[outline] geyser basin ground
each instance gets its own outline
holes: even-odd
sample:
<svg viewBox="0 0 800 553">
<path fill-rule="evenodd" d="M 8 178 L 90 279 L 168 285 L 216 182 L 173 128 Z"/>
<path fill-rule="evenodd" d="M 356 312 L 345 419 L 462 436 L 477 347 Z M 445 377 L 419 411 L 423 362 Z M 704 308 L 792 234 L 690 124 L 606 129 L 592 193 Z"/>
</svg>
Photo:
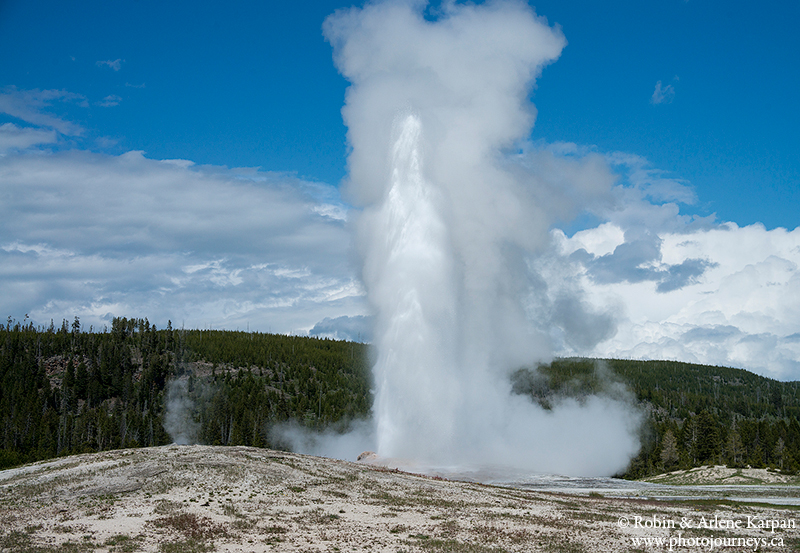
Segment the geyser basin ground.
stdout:
<svg viewBox="0 0 800 553">
<path fill-rule="evenodd" d="M 558 494 L 443 480 L 378 469 L 362 464 L 247 447 L 170 446 L 67 457 L 0 472 L 0 551 L 251 551 L 453 551 L 457 552 L 620 551 L 646 548 L 633 545 L 632 539 L 676 537 L 676 531 L 665 528 L 638 528 L 619 524 L 623 517 L 680 521 L 682 517 L 730 520 L 790 520 L 798 511 L 760 505 L 663 503 Z M 783 539 L 783 545 L 762 547 L 765 551 L 787 551 L 800 545 L 797 531 L 737 529 L 711 533 L 748 539 Z M 708 530 L 681 530 L 683 538 L 710 536 Z"/>
<path fill-rule="evenodd" d="M 469 482 L 528 490 L 584 496 L 599 495 L 609 498 L 652 499 L 661 501 L 698 500 L 729 500 L 748 503 L 765 503 L 800 506 L 800 476 L 783 474 L 772 470 L 747 468 L 739 469 L 722 466 L 707 466 L 661 474 L 639 481 L 607 477 L 580 477 L 552 474 L 539 474 L 519 469 L 496 466 L 473 467 L 437 466 L 424 465 L 410 461 L 383 459 L 373 454 L 359 461 L 366 464 L 457 481 Z"/>
</svg>

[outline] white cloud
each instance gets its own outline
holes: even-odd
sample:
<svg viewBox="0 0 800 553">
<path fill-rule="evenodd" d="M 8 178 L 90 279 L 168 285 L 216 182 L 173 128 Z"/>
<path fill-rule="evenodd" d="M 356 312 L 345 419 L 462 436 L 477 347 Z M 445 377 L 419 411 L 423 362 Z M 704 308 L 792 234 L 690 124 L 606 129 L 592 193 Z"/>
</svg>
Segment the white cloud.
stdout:
<svg viewBox="0 0 800 553">
<path fill-rule="evenodd" d="M 328 206 L 340 206 L 335 188 L 251 169 L 231 170 L 219 167 L 196 167 L 184 160 L 149 160 L 139 151 L 113 157 L 81 151 L 11 154 L 0 159 L 0 285 L 4 291 L 0 307 L 8 316 L 29 313 L 40 325 L 77 315 L 97 328 L 114 316 L 148 316 L 151 320 L 200 327 L 249 328 L 277 332 L 305 332 L 326 316 L 363 313 L 363 293 L 348 262 L 349 234 L 340 218 L 330 216 Z"/>
<path fill-rule="evenodd" d="M 610 224 L 576 233 L 571 239 L 556 231 L 555 236 L 564 254 L 572 254 L 573 266 L 593 308 L 617 313 L 617 335 L 584 354 L 610 357 L 668 359 L 745 368 L 774 378 L 800 379 L 800 228 L 790 231 L 780 228 L 767 231 L 761 224 L 744 227 L 728 224 L 686 232 L 664 231 L 656 233 L 660 255 L 636 265 L 615 264 L 613 269 L 623 274 L 626 270 L 655 271 L 684 266 L 693 260 L 704 260 L 705 264 L 672 287 L 659 291 L 657 279 L 599 278 L 592 263 L 620 247 L 619 237 L 623 229 Z M 575 257 L 574 253 L 582 250 L 588 255 Z"/>
<path fill-rule="evenodd" d="M 23 150 L 35 145 L 53 143 L 57 141 L 57 134 L 54 130 L 49 130 L 26 127 L 20 127 L 12 123 L 6 123 L 0 126 L 0 155 L 9 150 Z"/>
<path fill-rule="evenodd" d="M 347 221 L 347 209 L 342 205 L 321 204 L 312 208 L 315 213 L 329 218 L 334 220 Z"/>
<path fill-rule="evenodd" d="M 345 340 L 363 342 L 370 342 L 372 339 L 372 331 L 374 322 L 370 316 L 362 315 L 352 317 L 348 316 L 344 316 L 333 318 L 327 317 L 315 325 L 309 332 L 310 336 L 315 336 L 319 338 L 328 338 L 336 340 Z"/>
<path fill-rule="evenodd" d="M 704 217 L 682 215 L 679 204 L 690 204 L 697 198 L 691 184 L 652 167 L 646 159 L 629 153 L 615 152 L 603 156 L 621 178 L 614 188 L 614 202 L 591 210 L 602 223 L 567 236 L 559 229 L 551 231 L 557 253 L 548 253 L 531 263 L 532 272 L 543 279 L 539 289 L 529 298 L 528 312 L 533 319 L 547 321 L 559 355 L 683 360 L 689 362 L 735 366 L 780 379 L 800 379 L 800 228 L 790 232 L 785 229 L 766 230 L 761 224 L 741 228 L 732 223 L 716 223 L 714 214 Z M 549 149 L 562 156 L 587 155 L 594 148 L 557 146 Z M 583 338 L 605 337 L 596 346 Z"/>
<path fill-rule="evenodd" d="M 113 107 L 118 105 L 122 100 L 121 96 L 113 95 L 108 95 L 103 100 L 96 103 L 98 106 L 105 107 Z"/>
<path fill-rule="evenodd" d="M 96 64 L 98 67 L 102 67 L 106 66 L 116 72 L 117 72 L 121 69 L 121 65 L 124 60 L 120 59 L 112 60 L 97 61 Z"/>
<path fill-rule="evenodd" d="M 4 89 L 0 96 L 0 113 L 4 113 L 33 125 L 55 130 L 64 135 L 71 136 L 80 136 L 84 131 L 79 125 L 50 114 L 45 111 L 53 102 L 71 102 L 83 106 L 88 105 L 85 97 L 62 90 L 20 90 L 12 86 Z"/>
<path fill-rule="evenodd" d="M 671 85 L 663 86 L 660 79 L 656 84 L 655 89 L 651 97 L 651 103 L 655 105 L 665 103 L 670 103 L 674 100 L 675 94 L 675 88 Z"/>
<path fill-rule="evenodd" d="M 697 200 L 696 194 L 689 182 L 683 179 L 668 176 L 666 172 L 652 167 L 647 159 L 637 155 L 623 152 L 613 152 L 605 156 L 608 163 L 623 174 L 634 189 L 639 191 L 646 197 L 656 202 L 677 202 L 688 205 L 694 204 Z"/>
</svg>

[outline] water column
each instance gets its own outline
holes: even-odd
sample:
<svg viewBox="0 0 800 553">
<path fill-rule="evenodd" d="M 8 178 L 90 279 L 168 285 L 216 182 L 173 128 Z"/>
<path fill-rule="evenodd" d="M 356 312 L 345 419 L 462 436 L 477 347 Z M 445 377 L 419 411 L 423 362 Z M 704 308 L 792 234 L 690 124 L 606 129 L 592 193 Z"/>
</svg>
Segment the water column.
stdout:
<svg viewBox="0 0 800 553">
<path fill-rule="evenodd" d="M 374 232 L 365 272 L 370 299 L 377 311 L 376 342 L 378 357 L 374 370 L 376 392 L 375 409 L 378 439 L 378 453 L 382 456 L 434 461 L 452 449 L 455 412 L 460 393 L 454 365 L 457 301 L 453 284 L 453 263 L 447 228 L 443 217 L 444 205 L 441 191 L 423 175 L 422 122 L 412 113 L 395 121 L 395 138 L 392 151 L 391 182 L 382 204 L 371 214 Z"/>
</svg>

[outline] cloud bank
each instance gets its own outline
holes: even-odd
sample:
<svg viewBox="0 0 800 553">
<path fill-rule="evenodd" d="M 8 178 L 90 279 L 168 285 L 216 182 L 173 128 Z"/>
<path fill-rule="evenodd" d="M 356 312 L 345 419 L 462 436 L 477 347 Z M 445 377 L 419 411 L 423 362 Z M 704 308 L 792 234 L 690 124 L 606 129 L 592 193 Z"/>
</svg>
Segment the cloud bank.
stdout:
<svg viewBox="0 0 800 553">
<path fill-rule="evenodd" d="M 707 228 L 660 230 L 656 228 L 644 238 L 626 231 L 617 224 L 610 222 L 595 228 L 579 232 L 570 238 L 556 230 L 554 234 L 562 253 L 570 259 L 572 273 L 581 280 L 593 307 L 617 311 L 619 326 L 614 338 L 581 353 L 607 357 L 665 359 L 745 368 L 778 379 L 797 379 L 800 374 L 800 228 L 790 231 L 780 228 L 768 230 L 761 225 L 742 227 L 728 223 Z"/>
<path fill-rule="evenodd" d="M 80 316 L 85 325 L 103 326 L 114 316 L 148 316 L 151 320 L 197 327 L 250 328 L 276 332 L 305 332 L 325 316 L 360 312 L 361 289 L 348 263 L 349 235 L 341 216 L 342 208 L 335 189 L 289 176 L 250 169 L 233 170 L 219 167 L 195 167 L 185 160 L 153 160 L 136 151 L 113 157 L 84 151 L 47 152 L 30 151 L 0 158 L 0 191 L 4 199 L 0 206 L 0 281 L 6 293 L 2 308 L 10 315 L 30 314 L 33 320 L 45 325 L 53 318 Z"/>
</svg>

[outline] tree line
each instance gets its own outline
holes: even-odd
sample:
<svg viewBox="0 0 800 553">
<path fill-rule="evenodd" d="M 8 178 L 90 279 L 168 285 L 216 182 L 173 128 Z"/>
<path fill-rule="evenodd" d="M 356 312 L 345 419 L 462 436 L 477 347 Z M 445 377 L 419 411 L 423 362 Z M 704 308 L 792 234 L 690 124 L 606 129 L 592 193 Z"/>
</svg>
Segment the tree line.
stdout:
<svg viewBox="0 0 800 553">
<path fill-rule="evenodd" d="M 9 320 L 0 326 L 0 468 L 57 456 L 119 448 L 165 445 L 173 442 L 165 427 L 171 381 L 183 381 L 185 414 L 198 425 L 194 439 L 206 444 L 270 446 L 270 425 L 292 419 L 315 429 L 368 416 L 371 403 L 366 345 L 341 341 L 246 332 L 173 329 L 171 323 L 161 330 L 146 319 L 114 318 L 110 328 L 85 330 L 77 318 L 44 328 Z"/>
<path fill-rule="evenodd" d="M 206 444 L 276 447 L 269 432 L 273 425 L 290 419 L 314 429 L 346 426 L 349 421 L 369 417 L 372 403 L 368 345 L 351 342 L 250 332 L 174 329 L 170 323 L 161 330 L 144 318 L 116 318 L 103 330 L 85 329 L 77 318 L 44 328 L 10 320 L 0 326 L 0 468 L 58 456 L 117 448 L 165 445 L 174 440 L 165 427 L 185 425 L 193 441 Z M 511 374 L 512 389 L 550 410 L 561 397 L 583 398 L 593 394 L 610 394 L 645 413 L 641 431 L 642 449 L 621 477 L 636 478 L 671 470 L 715 463 L 736 466 L 770 467 L 787 472 L 800 470 L 800 393 L 797 382 L 779 382 L 738 369 L 663 361 L 558 359 L 549 364 L 522 368 Z"/>
</svg>

